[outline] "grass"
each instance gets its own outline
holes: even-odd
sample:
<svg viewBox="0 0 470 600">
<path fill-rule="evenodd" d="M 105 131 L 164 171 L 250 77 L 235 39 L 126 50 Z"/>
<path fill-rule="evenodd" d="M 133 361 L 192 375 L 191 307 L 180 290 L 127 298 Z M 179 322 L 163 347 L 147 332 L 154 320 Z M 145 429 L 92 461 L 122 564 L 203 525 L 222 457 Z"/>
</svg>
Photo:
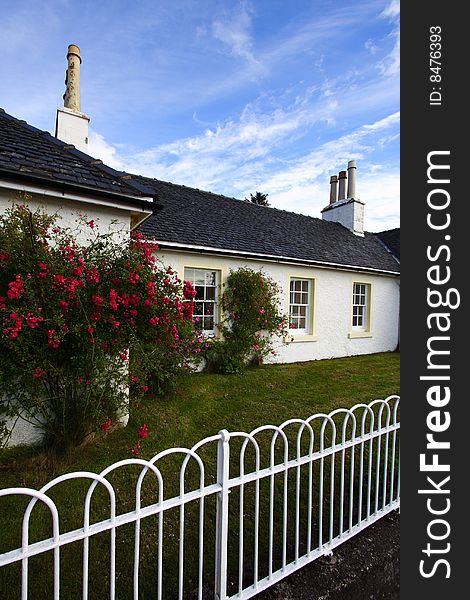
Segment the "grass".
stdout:
<svg viewBox="0 0 470 600">
<path fill-rule="evenodd" d="M 160 400 L 147 399 L 132 416 L 128 427 L 96 438 L 93 443 L 77 450 L 67 458 L 59 459 L 45 455 L 33 456 L 30 450 L 9 451 L 0 459 L 1 487 L 25 486 L 37 489 L 57 475 L 78 470 L 99 472 L 112 463 L 130 457 L 130 449 L 137 439 L 136 428 L 146 421 L 150 435 L 144 442 L 141 458 L 150 458 L 163 450 L 173 447 L 190 447 L 204 437 L 215 434 L 223 428 L 233 431 L 248 431 L 268 423 L 277 425 L 292 417 L 305 418 L 315 413 L 324 412 L 399 393 L 399 353 L 384 353 L 348 358 L 282 365 L 266 365 L 239 375 L 192 374 L 181 379 L 174 395 Z M 84 495 L 88 486 L 81 481 L 68 481 L 50 492 L 61 513 L 61 533 L 82 526 Z M 157 518 L 151 517 L 142 521 L 141 554 L 141 599 L 155 597 Z M 178 565 L 179 511 L 174 510 L 165 515 L 164 586 L 168 600 L 178 597 L 175 590 Z M 90 599 L 108 596 L 109 575 L 108 558 L 109 534 L 94 536 L 90 547 Z M 132 598 L 132 563 L 134 540 L 134 526 L 124 526 L 117 531 L 117 598 Z M 21 518 L 26 502 L 16 496 L 11 499 L 0 498 L 0 553 L 20 546 Z M 77 542 L 61 550 L 61 586 L 63 598 L 81 598 L 82 544 Z M 186 510 L 185 589 L 190 592 L 197 584 L 197 529 L 198 503 Z M 139 472 L 133 467 L 127 467 L 109 476 L 118 496 L 118 513 L 134 510 L 134 486 Z M 51 597 L 51 557 L 42 556 L 30 560 L 31 597 L 39 600 Z M 205 579 L 209 585 L 213 577 L 213 537 L 214 497 L 206 500 L 205 555 Z M 165 499 L 179 494 L 178 473 L 181 460 L 171 455 L 161 466 L 165 481 Z M 19 598 L 19 571 L 17 565 L 0 570 L 0 597 Z M 238 497 L 234 492 L 231 497 L 232 507 L 230 525 L 234 540 L 228 552 L 234 581 L 237 577 Z M 31 542 L 50 536 L 50 521 L 46 511 L 39 506 L 34 509 L 31 525 Z M 108 499 L 99 488 L 92 504 L 92 522 L 109 517 Z M 207 471 L 207 484 L 215 481 L 216 455 L 213 445 L 202 453 Z M 142 491 L 143 506 L 157 501 L 157 487 L 147 478 Z M 282 481 L 277 479 L 275 519 L 278 525 L 282 519 Z M 253 487 L 247 486 L 244 511 L 247 524 L 253 512 Z M 190 464 L 186 480 L 188 490 L 197 487 L 197 470 Z M 247 525 L 247 547 L 251 533 Z M 265 525 L 261 522 L 261 534 L 265 534 Z M 268 491 L 261 489 L 261 500 Z"/>
</svg>

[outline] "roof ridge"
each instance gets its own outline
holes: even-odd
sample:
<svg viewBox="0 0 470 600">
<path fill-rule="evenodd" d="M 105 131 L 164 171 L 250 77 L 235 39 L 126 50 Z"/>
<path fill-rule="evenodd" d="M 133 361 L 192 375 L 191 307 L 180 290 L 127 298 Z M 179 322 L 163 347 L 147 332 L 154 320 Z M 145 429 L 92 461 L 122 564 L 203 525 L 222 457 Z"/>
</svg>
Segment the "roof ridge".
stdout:
<svg viewBox="0 0 470 600">
<path fill-rule="evenodd" d="M 131 174 L 132 176 L 149 181 L 153 181 L 179 188 L 184 188 L 188 190 L 194 190 L 201 193 L 216 196 L 228 201 L 242 202 L 249 206 L 266 209 L 273 210 L 281 213 L 285 213 L 319 221 L 326 222 L 321 218 L 303 214 L 272 206 L 267 206 L 259 205 L 250 201 L 246 201 L 232 196 L 228 196 L 215 192 L 204 190 L 190 186 L 186 186 L 183 184 L 178 184 L 168 181 L 158 179 L 136 174 Z"/>
</svg>

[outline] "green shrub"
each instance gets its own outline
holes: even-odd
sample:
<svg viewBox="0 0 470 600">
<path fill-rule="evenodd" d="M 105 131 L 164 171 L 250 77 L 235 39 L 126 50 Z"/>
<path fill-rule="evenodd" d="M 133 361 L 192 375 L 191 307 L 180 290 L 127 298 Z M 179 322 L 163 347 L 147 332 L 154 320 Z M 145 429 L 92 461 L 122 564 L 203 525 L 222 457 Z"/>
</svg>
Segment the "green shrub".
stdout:
<svg viewBox="0 0 470 600">
<path fill-rule="evenodd" d="M 286 317 L 282 314 L 279 297 L 280 291 L 278 284 L 261 270 L 257 271 L 244 267 L 237 270 L 231 270 L 221 299 L 223 317 L 219 326 L 223 339 L 210 342 L 205 354 L 208 370 L 221 373 L 240 373 L 247 364 L 254 366 L 261 364 L 266 356 L 274 354 L 273 343 L 275 338 L 282 338 L 288 334 Z"/>
</svg>

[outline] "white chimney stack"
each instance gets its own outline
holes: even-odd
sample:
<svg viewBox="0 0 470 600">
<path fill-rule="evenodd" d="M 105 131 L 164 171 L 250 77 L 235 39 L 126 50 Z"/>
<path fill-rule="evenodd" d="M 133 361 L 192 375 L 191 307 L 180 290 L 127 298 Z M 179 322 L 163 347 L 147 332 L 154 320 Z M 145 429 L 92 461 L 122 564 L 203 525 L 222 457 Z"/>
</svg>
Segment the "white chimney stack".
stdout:
<svg viewBox="0 0 470 600">
<path fill-rule="evenodd" d="M 322 218 L 327 221 L 331 221 L 339 223 L 356 235 L 360 236 L 364 236 L 364 203 L 356 197 L 356 160 L 349 160 L 347 171 L 340 171 L 338 177 L 334 175 L 330 177 L 330 203 L 322 211 Z M 338 193 L 336 198 L 337 188 Z"/>
<path fill-rule="evenodd" d="M 68 48 L 67 56 L 68 66 L 65 79 L 66 89 L 64 96 L 64 108 L 57 108 L 56 123 L 56 130 L 55 134 L 57 138 L 65 142 L 73 145 L 78 149 L 86 153 L 88 152 L 88 126 L 90 120 L 88 116 L 80 111 L 81 107 L 80 90 L 80 66 L 82 62 L 80 54 L 80 48 L 72 43 Z"/>
</svg>

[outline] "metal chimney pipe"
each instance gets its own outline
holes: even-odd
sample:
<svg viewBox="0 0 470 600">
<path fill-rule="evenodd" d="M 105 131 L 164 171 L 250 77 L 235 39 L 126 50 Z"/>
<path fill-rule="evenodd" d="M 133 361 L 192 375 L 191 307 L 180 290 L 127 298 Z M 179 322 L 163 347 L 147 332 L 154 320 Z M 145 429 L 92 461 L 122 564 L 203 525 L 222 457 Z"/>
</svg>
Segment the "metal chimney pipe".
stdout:
<svg viewBox="0 0 470 600">
<path fill-rule="evenodd" d="M 330 198 L 329 203 L 332 204 L 336 202 L 337 201 L 337 197 L 338 179 L 336 175 L 334 175 L 330 177 Z"/>
<path fill-rule="evenodd" d="M 348 163 L 348 177 L 347 194 L 347 198 L 355 198 L 356 194 L 356 169 L 357 169 L 355 160 L 350 160 Z"/>
<path fill-rule="evenodd" d="M 80 112 L 80 65 L 82 61 L 80 54 L 80 50 L 78 46 L 72 44 L 68 46 L 68 51 L 67 55 L 68 65 L 65 82 L 66 86 L 66 90 L 63 97 L 64 101 L 64 107 L 77 112 Z"/>
<path fill-rule="evenodd" d="M 346 171 L 340 171 L 339 174 L 339 185 L 338 200 L 342 200 L 346 198 L 346 183 L 347 175 Z"/>
</svg>

